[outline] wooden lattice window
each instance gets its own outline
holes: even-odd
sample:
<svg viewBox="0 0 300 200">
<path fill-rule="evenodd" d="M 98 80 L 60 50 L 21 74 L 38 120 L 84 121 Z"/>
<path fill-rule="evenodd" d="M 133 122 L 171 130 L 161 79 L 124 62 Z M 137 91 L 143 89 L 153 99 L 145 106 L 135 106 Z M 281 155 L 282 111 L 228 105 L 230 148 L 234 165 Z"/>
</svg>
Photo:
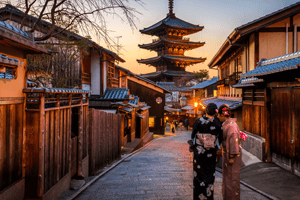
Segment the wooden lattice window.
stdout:
<svg viewBox="0 0 300 200">
<path fill-rule="evenodd" d="M 110 79 L 110 78 L 114 78 L 115 70 L 115 68 L 114 63 L 110 62 L 108 62 L 108 63 L 107 78 Z"/>
<path fill-rule="evenodd" d="M 1 66 L 0 64 L 0 79 L 16 79 L 16 68 L 9 67 L 5 66 Z"/>
<path fill-rule="evenodd" d="M 263 88 L 250 88 L 246 89 L 243 89 L 243 101 L 251 103 L 263 103 L 265 100 L 265 89 Z"/>
</svg>

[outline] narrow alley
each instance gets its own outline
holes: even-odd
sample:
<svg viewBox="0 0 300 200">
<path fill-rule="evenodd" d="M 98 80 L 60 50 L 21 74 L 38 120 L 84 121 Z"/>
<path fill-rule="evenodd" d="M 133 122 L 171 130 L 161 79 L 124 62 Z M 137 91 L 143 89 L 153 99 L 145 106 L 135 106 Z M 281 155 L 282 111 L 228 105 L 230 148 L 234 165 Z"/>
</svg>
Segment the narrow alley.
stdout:
<svg viewBox="0 0 300 200">
<path fill-rule="evenodd" d="M 178 131 L 174 134 L 168 133 L 164 136 L 156 136 L 154 140 L 145 148 L 125 160 L 119 165 L 102 177 L 75 199 L 81 200 L 94 199 L 169 199 L 184 199 L 188 200 L 192 199 L 192 182 L 193 178 L 192 173 L 192 165 L 190 152 L 188 150 L 188 145 L 186 141 L 190 138 L 190 131 Z M 258 200 L 263 200 L 268 199 L 241 185 L 241 199 Z M 222 174 L 216 171 L 215 192 L 214 200 L 218 200 L 222 199 L 221 194 Z"/>
</svg>

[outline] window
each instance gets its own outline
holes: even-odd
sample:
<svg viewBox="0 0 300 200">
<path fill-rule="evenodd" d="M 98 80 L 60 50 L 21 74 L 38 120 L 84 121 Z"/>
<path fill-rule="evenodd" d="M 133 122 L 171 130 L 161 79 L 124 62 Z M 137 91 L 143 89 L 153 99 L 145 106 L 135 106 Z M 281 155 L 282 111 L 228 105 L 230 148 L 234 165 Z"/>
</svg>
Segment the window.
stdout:
<svg viewBox="0 0 300 200">
<path fill-rule="evenodd" d="M 16 68 L 14 68 L 3 66 L 0 65 L 0 79 L 15 79 L 16 77 Z"/>
<path fill-rule="evenodd" d="M 154 127 L 155 125 L 155 117 L 149 117 L 149 127 Z"/>
</svg>

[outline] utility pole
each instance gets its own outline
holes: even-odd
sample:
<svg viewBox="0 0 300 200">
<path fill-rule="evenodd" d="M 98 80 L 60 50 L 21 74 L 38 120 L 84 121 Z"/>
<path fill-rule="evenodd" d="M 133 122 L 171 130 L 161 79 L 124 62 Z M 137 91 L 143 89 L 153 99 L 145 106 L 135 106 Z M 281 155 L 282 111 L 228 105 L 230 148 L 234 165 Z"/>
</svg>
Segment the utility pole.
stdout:
<svg viewBox="0 0 300 200">
<path fill-rule="evenodd" d="M 116 37 L 117 39 L 117 53 L 119 56 L 120 50 L 121 45 L 119 45 L 119 38 L 122 38 L 122 36 L 118 36 Z"/>
</svg>

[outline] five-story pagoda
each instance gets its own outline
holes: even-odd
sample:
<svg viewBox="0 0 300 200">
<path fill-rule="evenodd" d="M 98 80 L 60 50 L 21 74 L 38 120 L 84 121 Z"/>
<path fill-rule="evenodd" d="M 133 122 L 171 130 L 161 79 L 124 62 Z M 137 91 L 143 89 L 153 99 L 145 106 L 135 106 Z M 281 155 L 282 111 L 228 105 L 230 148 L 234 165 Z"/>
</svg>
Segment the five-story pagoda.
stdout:
<svg viewBox="0 0 300 200">
<path fill-rule="evenodd" d="M 139 31 L 143 34 L 153 35 L 159 37 L 156 39 L 154 39 L 152 43 L 148 44 L 139 45 L 139 47 L 145 49 L 157 52 L 157 57 L 150 58 L 146 59 L 136 60 L 140 63 L 146 64 L 152 66 L 156 67 L 156 72 L 147 74 L 142 74 L 142 76 L 151 80 L 156 81 L 173 81 L 173 79 L 177 77 L 188 76 L 193 76 L 193 73 L 184 71 L 187 66 L 203 62 L 207 59 L 205 58 L 199 58 L 183 56 L 185 51 L 197 48 L 203 46 L 206 42 L 191 42 L 188 38 L 184 38 L 184 36 L 199 32 L 204 28 L 203 26 L 195 25 L 189 23 L 177 18 L 173 12 L 173 0 L 169 0 L 169 12 L 166 18 L 151 26 Z"/>
</svg>

